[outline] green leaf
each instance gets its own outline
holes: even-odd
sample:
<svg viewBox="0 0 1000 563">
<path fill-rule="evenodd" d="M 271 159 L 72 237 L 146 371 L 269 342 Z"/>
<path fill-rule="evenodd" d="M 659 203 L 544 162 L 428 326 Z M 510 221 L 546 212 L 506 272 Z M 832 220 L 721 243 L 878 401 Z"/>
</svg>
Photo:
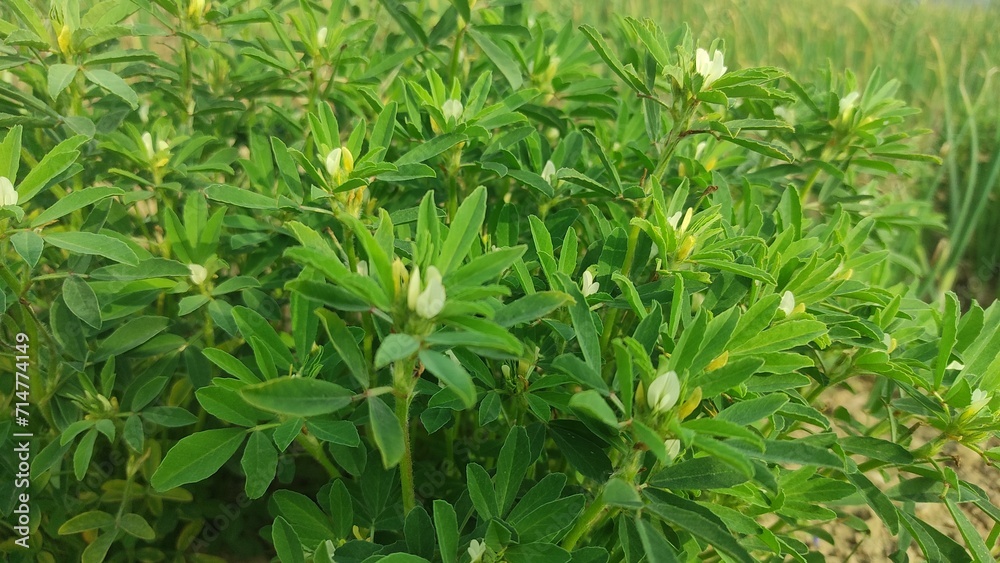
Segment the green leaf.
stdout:
<svg viewBox="0 0 1000 563">
<path fill-rule="evenodd" d="M 206 348 L 202 350 L 202 354 L 211 362 L 227 373 L 246 383 L 252 384 L 261 382 L 261 378 L 256 375 L 244 364 L 234 357 L 224 351 L 214 348 Z"/>
<path fill-rule="evenodd" d="M 470 25 L 466 29 L 470 36 L 483 51 L 486 55 L 497 67 L 509 83 L 512 90 L 516 91 L 520 89 L 523 83 L 523 79 L 520 67 L 515 59 L 499 46 L 489 37 Z"/>
<path fill-rule="evenodd" d="M 398 158 L 395 162 L 396 166 L 402 167 L 423 162 L 440 154 L 460 143 L 467 141 L 469 137 L 460 133 L 447 133 L 442 135 L 435 137 L 426 142 L 418 144 L 412 149 Z"/>
<path fill-rule="evenodd" d="M 568 405 L 577 413 L 582 416 L 588 416 L 612 428 L 617 428 L 618 420 L 615 414 L 605 400 L 598 391 L 590 389 L 572 395 Z"/>
<path fill-rule="evenodd" d="M 466 408 L 470 408 L 476 404 L 477 396 L 476 388 L 471 376 L 460 364 L 443 354 L 425 349 L 419 353 L 420 360 L 427 370 L 436 376 L 450 388 L 451 388 L 462 401 Z"/>
<path fill-rule="evenodd" d="M 689 259 L 703 266 L 704 266 L 735 274 L 762 282 L 771 285 L 776 285 L 776 280 L 769 273 L 756 267 L 725 260 L 706 258 L 700 258 L 696 255 Z"/>
<path fill-rule="evenodd" d="M 675 550 L 669 542 L 664 538 L 663 533 L 656 529 L 652 524 L 638 517 L 635 520 L 637 530 L 641 539 L 642 544 L 646 554 L 645 562 L 650 563 L 674 563 L 679 562 Z"/>
<path fill-rule="evenodd" d="M 571 527 L 583 510 L 586 503 L 583 494 L 578 494 L 559 499 L 539 506 L 516 521 L 511 523 L 517 530 L 521 543 L 542 542 L 555 542 Z"/>
<path fill-rule="evenodd" d="M 456 513 L 453 506 L 444 500 L 436 499 L 433 503 L 433 510 L 434 526 L 436 531 L 440 555 L 443 563 L 457 563 L 457 549 L 459 538 L 459 533 Z"/>
<path fill-rule="evenodd" d="M 112 356 L 119 356 L 145 343 L 167 328 L 170 320 L 164 317 L 147 316 L 134 319 L 121 326 L 99 344 L 92 360 L 96 362 L 102 361 Z"/>
<path fill-rule="evenodd" d="M 973 558 L 976 563 L 988 563 L 996 560 L 991 553 L 991 549 L 986 544 L 976 528 L 969 520 L 963 511 L 959 507 L 955 501 L 949 498 L 945 498 L 944 501 L 948 509 Z"/>
<path fill-rule="evenodd" d="M 404 535 L 407 552 L 428 559 L 434 557 L 435 547 L 435 536 L 431 519 L 424 508 L 418 505 L 409 511 L 404 521 Z"/>
<path fill-rule="evenodd" d="M 294 362 L 293 356 L 288 348 L 282 341 L 275 330 L 265 318 L 257 312 L 244 306 L 237 306 L 232 309 L 232 315 L 240 332 L 253 347 L 253 338 L 257 338 L 275 362 L 275 367 L 280 370 L 287 370 Z"/>
<path fill-rule="evenodd" d="M 480 185 L 462 202 L 456 213 L 447 236 L 441 247 L 440 251 L 435 263 L 443 276 L 455 269 L 469 253 L 473 243 L 477 238 L 485 217 L 486 207 L 486 188 Z"/>
<path fill-rule="evenodd" d="M 552 422 L 549 427 L 552 437 L 562 453 L 573 467 L 585 476 L 602 484 L 612 472 L 612 466 L 611 461 L 600 442 L 583 424 L 576 421 L 561 420 Z"/>
<path fill-rule="evenodd" d="M 87 136 L 77 135 L 61 142 L 42 158 L 28 173 L 17 186 L 17 190 L 19 197 L 19 205 L 23 206 L 42 190 L 50 186 L 51 182 L 57 179 L 75 164 L 79 156 L 78 147 L 88 140 Z M 66 177 L 71 177 L 75 172 L 71 171 Z M 78 171 L 83 169 L 79 166 L 74 170 Z"/>
<path fill-rule="evenodd" d="M 33 231 L 21 231 L 14 234 L 10 237 L 10 241 L 16 252 L 25 262 L 29 268 L 34 268 L 37 264 L 44 247 L 44 241 L 42 237 Z"/>
<path fill-rule="evenodd" d="M 368 387 L 369 381 L 367 363 L 354 337 L 349 331 L 345 322 L 336 314 L 325 309 L 317 309 L 316 313 L 320 319 L 329 336 L 331 342 L 357 382 L 364 387 Z"/>
<path fill-rule="evenodd" d="M 243 428 L 227 428 L 202 431 L 183 438 L 169 450 L 150 480 L 151 487 L 160 492 L 175 488 L 185 484 L 201 481 L 215 474 L 229 459 L 244 441 L 246 432 Z"/>
<path fill-rule="evenodd" d="M 606 483 L 603 493 L 603 499 L 607 505 L 626 508 L 641 508 L 643 503 L 635 487 L 626 482 L 620 478 L 613 478 Z"/>
<path fill-rule="evenodd" d="M 576 336 L 585 360 L 590 369 L 596 373 L 601 373 L 602 363 L 598 333 L 585 298 L 578 287 L 564 274 L 557 272 L 555 276 L 561 286 L 562 290 L 573 298 L 575 302 L 569 306 L 569 310 Z"/>
<path fill-rule="evenodd" d="M 277 208 L 277 203 L 274 198 L 234 186 L 219 184 L 215 184 L 205 188 L 204 192 L 206 197 L 215 201 L 227 204 L 250 209 L 260 209 L 269 210 Z"/>
<path fill-rule="evenodd" d="M 504 327 L 511 327 L 542 318 L 559 308 L 568 303 L 572 303 L 573 299 L 569 294 L 555 291 L 542 291 L 527 295 L 512 302 L 506 304 L 495 313 L 493 321 Z"/>
<path fill-rule="evenodd" d="M 334 534 L 328 518 L 312 500 L 304 495 L 293 491 L 282 489 L 275 492 L 272 497 L 273 504 L 277 507 L 279 515 L 286 519 L 300 541 L 302 546 L 314 546 L 331 538 Z"/>
<path fill-rule="evenodd" d="M 275 520 L 272 526 L 271 531 L 272 542 L 279 559 L 282 563 L 305 563 L 302 546 L 298 537 L 290 524 L 283 517 L 278 516 Z"/>
<path fill-rule="evenodd" d="M 64 89 L 71 84 L 78 70 L 77 66 L 66 64 L 53 64 L 48 68 L 47 87 L 48 94 L 54 101 Z"/>
<path fill-rule="evenodd" d="M 561 547 L 552 543 L 544 542 L 536 542 L 534 543 L 525 543 L 515 544 L 508 547 L 504 553 L 505 560 L 509 563 L 569 563 L 573 558 L 571 554 Z"/>
<path fill-rule="evenodd" d="M 734 349 L 734 353 L 747 354 L 757 354 L 787 350 L 807 343 L 827 332 L 826 326 L 823 322 L 805 319 L 796 319 L 780 323 L 750 338 Z"/>
<path fill-rule="evenodd" d="M 138 514 L 132 513 L 128 513 L 121 516 L 119 523 L 121 530 L 132 536 L 148 541 L 154 540 L 156 536 L 154 531 L 146 520 Z"/>
<path fill-rule="evenodd" d="M 674 490 L 706 490 L 732 487 L 748 481 L 747 477 L 740 472 L 735 470 L 728 464 L 713 457 L 699 457 L 680 462 L 662 470 L 649 479 L 648 484 L 652 487 Z"/>
<path fill-rule="evenodd" d="M 416 354 L 421 344 L 410 335 L 402 333 L 394 333 L 387 336 L 381 343 L 375 356 L 374 367 L 380 369 L 396 361 L 403 360 L 411 357 Z"/>
<path fill-rule="evenodd" d="M 344 482 L 340 479 L 336 479 L 330 488 L 329 497 L 329 504 L 331 516 L 333 521 L 334 537 L 339 538 L 345 538 L 352 530 L 354 518 L 353 506 L 353 502 L 349 492 Z"/>
<path fill-rule="evenodd" d="M 120 77 L 112 72 L 103 69 L 87 70 L 85 68 L 84 73 L 88 80 L 97 84 L 123 100 L 134 110 L 138 108 L 138 97 L 134 90 Z"/>
<path fill-rule="evenodd" d="M 899 528 L 899 518 L 897 509 L 883 491 L 870 481 L 866 476 L 859 472 L 855 473 L 847 473 L 846 476 L 855 486 L 878 517 L 882 520 L 893 535 L 897 535 Z"/>
<path fill-rule="evenodd" d="M 719 413 L 715 418 L 739 425 L 749 425 L 772 415 L 788 402 L 788 398 L 781 394 L 773 394 L 754 399 L 740 402 L 728 407 Z"/>
<path fill-rule="evenodd" d="M 258 419 L 263 418 L 267 415 L 248 405 L 238 394 L 235 390 L 217 386 L 206 386 L 196 391 L 196 397 L 199 403 L 205 411 L 215 417 L 230 423 L 248 427 L 255 426 Z"/>
<path fill-rule="evenodd" d="M 849 453 L 862 455 L 870 458 L 898 465 L 907 465 L 914 462 L 914 456 L 905 448 L 893 442 L 866 436 L 849 436 L 840 439 L 838 442 L 843 449 Z"/>
<path fill-rule="evenodd" d="M 120 263 L 131 265 L 138 265 L 139 260 L 134 251 L 122 241 L 103 234 L 80 231 L 66 232 L 50 233 L 43 235 L 44 240 L 49 244 L 77 254 L 95 255 L 104 257 Z"/>
<path fill-rule="evenodd" d="M 384 467 L 389 468 L 398 464 L 404 455 L 405 446 L 403 430 L 395 414 L 384 401 L 378 397 L 370 397 L 368 401 L 370 425 L 374 438 L 382 457 Z"/>
<path fill-rule="evenodd" d="M 741 563 L 754 563 L 754 559 L 744 547 L 739 543 L 721 520 L 708 510 L 691 501 L 664 491 L 646 488 L 645 493 L 651 502 L 648 506 L 648 510 L 667 523 L 682 529 L 706 542 L 718 551 Z"/>
<path fill-rule="evenodd" d="M 274 478 L 278 462 L 278 453 L 271 439 L 266 436 L 264 432 L 252 432 L 246 446 L 241 462 L 246 477 L 245 490 L 249 499 L 261 498 Z"/>
<path fill-rule="evenodd" d="M 307 417 L 331 413 L 339 410 L 351 404 L 353 393 L 343 387 L 323 380 L 295 377 L 283 377 L 261 383 L 247 386 L 239 390 L 239 394 L 251 405 L 269 412 L 298 417 Z"/>
<path fill-rule="evenodd" d="M 469 463 L 467 467 L 467 484 L 470 498 L 476 511 L 484 521 L 500 517 L 498 505 L 493 483 L 485 469 L 477 463 Z"/>
<path fill-rule="evenodd" d="M 104 533 L 96 538 L 93 542 L 88 545 L 81 555 L 81 563 L 104 563 L 107 553 L 117 537 L 117 533 Z"/>
<path fill-rule="evenodd" d="M 499 516 L 505 515 L 512 505 L 522 482 L 532 461 L 530 457 L 528 437 L 524 427 L 514 426 L 509 432 L 498 457 L 496 474 L 494 478 Z"/>
<path fill-rule="evenodd" d="M 349 447 L 356 447 L 360 442 L 360 437 L 358 433 L 357 428 L 353 422 L 346 420 L 330 420 L 319 418 L 312 418 L 306 421 L 306 425 L 308 429 L 317 439 Z"/>
<path fill-rule="evenodd" d="M 31 220 L 32 228 L 40 226 L 60 218 L 82 208 L 107 198 L 124 194 L 125 192 L 119 188 L 115 187 L 94 186 L 89 188 L 72 192 L 59 200 L 37 216 Z"/>
<path fill-rule="evenodd" d="M 606 42 L 600 34 L 593 26 L 587 25 L 582 25 L 579 29 L 584 33 L 591 44 L 600 56 L 614 73 L 618 75 L 627 85 L 636 91 L 645 94 L 650 94 L 649 90 L 635 74 L 628 73 L 619 60 L 611 51 Z"/>
<path fill-rule="evenodd" d="M 70 311 L 85 323 L 96 329 L 100 329 L 102 325 L 100 306 L 97 296 L 89 284 L 78 276 L 70 275 L 64 281 L 62 286 L 63 298 Z"/>
<path fill-rule="evenodd" d="M 61 525 L 58 530 L 58 535 L 69 535 L 95 529 L 109 528 L 115 526 L 115 518 L 111 514 L 101 511 L 88 511 L 72 517 Z"/>
</svg>

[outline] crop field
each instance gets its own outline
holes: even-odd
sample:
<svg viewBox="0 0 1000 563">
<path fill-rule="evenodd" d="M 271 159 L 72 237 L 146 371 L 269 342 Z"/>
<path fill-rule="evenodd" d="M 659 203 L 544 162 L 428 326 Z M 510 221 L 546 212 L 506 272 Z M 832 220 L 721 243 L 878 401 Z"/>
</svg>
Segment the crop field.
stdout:
<svg viewBox="0 0 1000 563">
<path fill-rule="evenodd" d="M 0 560 L 13 562 L 354 563 L 994 562 L 1000 558 L 1000 92 L 1000 4 L 994 2 L 704 0 L 697 2 L 524 0 L 4 0 L 0 19 Z"/>
</svg>

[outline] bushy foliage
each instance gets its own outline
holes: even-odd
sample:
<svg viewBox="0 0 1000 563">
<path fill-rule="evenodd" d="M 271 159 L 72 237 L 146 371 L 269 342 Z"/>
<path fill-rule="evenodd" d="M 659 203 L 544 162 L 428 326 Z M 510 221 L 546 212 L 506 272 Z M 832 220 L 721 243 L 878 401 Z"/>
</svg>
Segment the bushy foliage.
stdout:
<svg viewBox="0 0 1000 563">
<path fill-rule="evenodd" d="M 944 463 L 942 448 L 955 441 L 992 461 L 1000 454 L 983 446 L 1000 427 L 1000 307 L 918 301 L 890 263 L 895 232 L 922 229 L 931 210 L 878 190 L 899 161 L 934 160 L 911 149 L 907 118 L 916 111 L 894 98 L 898 83 L 875 72 L 862 87 L 850 72 L 821 84 L 801 84 L 778 68 L 727 68 L 722 43 L 698 47 L 685 27 L 667 34 L 650 20 L 623 19 L 620 26 L 578 28 L 514 2 L 425 8 L 398 1 L 302 3 L 112 0 L 90 4 L 59 0 L 48 11 L 14 0 L 0 12 L 6 80 L 0 83 L 0 152 L 3 372 L 16 371 L 17 333 L 29 338 L 33 444 L 30 549 L 2 544 L 12 561 L 218 561 L 277 555 L 281 561 L 394 562 L 821 561 L 814 539 L 832 541 L 831 526 L 852 525 L 851 507 L 867 506 L 899 540 L 898 561 L 913 543 L 931 561 L 990 561 L 996 532 L 984 539 L 965 513 L 973 509 L 1000 523 L 987 494 Z M 871 392 L 865 413 L 823 407 L 824 393 L 839 386 Z M 962 543 L 921 521 L 915 503 L 938 503 L 954 517 Z M 9 517 L 19 502 L 11 480 L 0 483 L 0 512 Z M 5 405 L 19 402 L 18 387 L 3 380 Z M 19 429 L 7 418 L 0 429 L 9 442 Z M 0 467 L 17 469 L 6 447 Z"/>
</svg>

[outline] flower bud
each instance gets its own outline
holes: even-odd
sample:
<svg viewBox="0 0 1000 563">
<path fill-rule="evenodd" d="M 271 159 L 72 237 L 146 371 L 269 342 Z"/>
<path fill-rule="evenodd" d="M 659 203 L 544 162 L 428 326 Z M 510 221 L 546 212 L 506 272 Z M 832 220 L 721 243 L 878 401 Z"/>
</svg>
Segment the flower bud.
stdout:
<svg viewBox="0 0 1000 563">
<path fill-rule="evenodd" d="M 715 358 L 711 361 L 709 363 L 705 369 L 706 372 L 711 372 L 721 368 L 727 365 L 729 357 L 729 352 L 727 350 Z"/>
<path fill-rule="evenodd" d="M 328 34 L 328 27 L 324 26 L 318 29 L 316 36 L 316 42 L 319 48 L 325 47 Z"/>
<path fill-rule="evenodd" d="M 201 265 L 197 264 L 190 264 L 189 267 L 191 281 L 196 285 L 200 286 L 206 281 L 208 274 L 207 269 Z"/>
<path fill-rule="evenodd" d="M 678 419 L 683 420 L 689 416 L 699 405 L 702 398 L 702 392 L 701 387 L 696 387 L 691 393 L 684 403 L 678 408 Z"/>
<path fill-rule="evenodd" d="M 436 267 L 432 266 L 427 269 L 427 279 L 426 286 L 422 292 L 417 296 L 415 310 L 418 315 L 426 319 L 430 319 L 436 316 L 444 307 L 446 299 L 446 293 L 442 281 L 442 276 Z"/>
<path fill-rule="evenodd" d="M 15 189 L 11 180 L 4 176 L 0 176 L 0 207 L 5 206 L 13 206 L 18 204 L 18 194 Z"/>
<path fill-rule="evenodd" d="M 408 283 L 409 275 L 401 259 L 395 258 L 392 265 L 392 271 L 394 283 L 394 295 L 402 295 L 402 294 Z"/>
<path fill-rule="evenodd" d="M 679 398 L 680 386 L 679 380 L 675 371 L 671 370 L 658 376 L 650 385 L 646 395 L 647 403 L 652 410 L 657 413 L 662 413 L 671 409 L 677 402 Z"/>
<path fill-rule="evenodd" d="M 464 110 L 464 108 L 460 100 L 454 98 L 450 98 L 442 104 L 441 109 L 443 115 L 447 123 L 448 122 L 457 123 L 461 117 Z"/>
<path fill-rule="evenodd" d="M 409 279 L 407 298 L 407 305 L 410 310 L 415 311 L 417 306 L 417 301 L 421 291 L 421 280 L 420 271 L 418 265 L 414 263 Z"/>
<path fill-rule="evenodd" d="M 678 456 L 680 452 L 681 444 L 679 440 L 675 439 L 668 439 L 664 441 L 664 445 L 666 450 L 667 458 L 672 460 Z"/>
<path fill-rule="evenodd" d="M 549 184 L 554 187 L 556 171 L 554 164 L 551 160 L 547 160 L 545 164 L 541 173 L 542 179 Z"/>
<path fill-rule="evenodd" d="M 68 25 L 63 24 L 57 37 L 57 41 L 60 51 L 65 55 L 70 55 L 72 52 L 72 31 Z"/>
<path fill-rule="evenodd" d="M 594 275 L 588 270 L 583 272 L 581 283 L 581 292 L 585 298 L 597 292 L 600 288 L 600 284 L 594 281 Z"/>
<path fill-rule="evenodd" d="M 779 306 L 779 309 L 784 312 L 785 316 L 790 316 L 794 311 L 796 307 L 796 303 L 794 295 L 791 291 L 785 291 L 782 296 Z"/>
<path fill-rule="evenodd" d="M 685 260 L 691 253 L 695 245 L 696 240 L 693 235 L 688 235 L 683 241 L 678 248 L 677 253 L 677 259 L 681 261 Z"/>
</svg>

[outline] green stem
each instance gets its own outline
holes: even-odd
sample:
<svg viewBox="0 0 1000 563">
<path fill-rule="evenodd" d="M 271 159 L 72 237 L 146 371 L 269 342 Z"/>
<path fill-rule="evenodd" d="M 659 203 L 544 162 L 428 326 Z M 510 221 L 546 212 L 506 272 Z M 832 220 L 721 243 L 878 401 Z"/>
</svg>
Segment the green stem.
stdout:
<svg viewBox="0 0 1000 563">
<path fill-rule="evenodd" d="M 572 551 L 581 538 L 597 523 L 607 505 L 603 497 L 603 487 L 601 491 L 597 496 L 578 521 L 576 525 L 571 532 L 567 535 L 562 544 L 563 550 Z"/>
<path fill-rule="evenodd" d="M 409 406 L 412 393 L 413 382 L 412 378 L 413 360 L 396 361 L 393 365 L 394 386 L 396 391 L 395 404 L 395 413 L 403 434 L 404 452 L 400 465 L 400 474 L 404 511 L 406 515 L 416 505 L 413 472 L 413 465 L 409 418 Z"/>
<path fill-rule="evenodd" d="M 340 478 L 341 474 L 339 471 L 328 458 L 320 442 L 313 436 L 300 433 L 295 439 L 305 450 L 312 457 L 325 469 L 331 479 Z"/>
</svg>

